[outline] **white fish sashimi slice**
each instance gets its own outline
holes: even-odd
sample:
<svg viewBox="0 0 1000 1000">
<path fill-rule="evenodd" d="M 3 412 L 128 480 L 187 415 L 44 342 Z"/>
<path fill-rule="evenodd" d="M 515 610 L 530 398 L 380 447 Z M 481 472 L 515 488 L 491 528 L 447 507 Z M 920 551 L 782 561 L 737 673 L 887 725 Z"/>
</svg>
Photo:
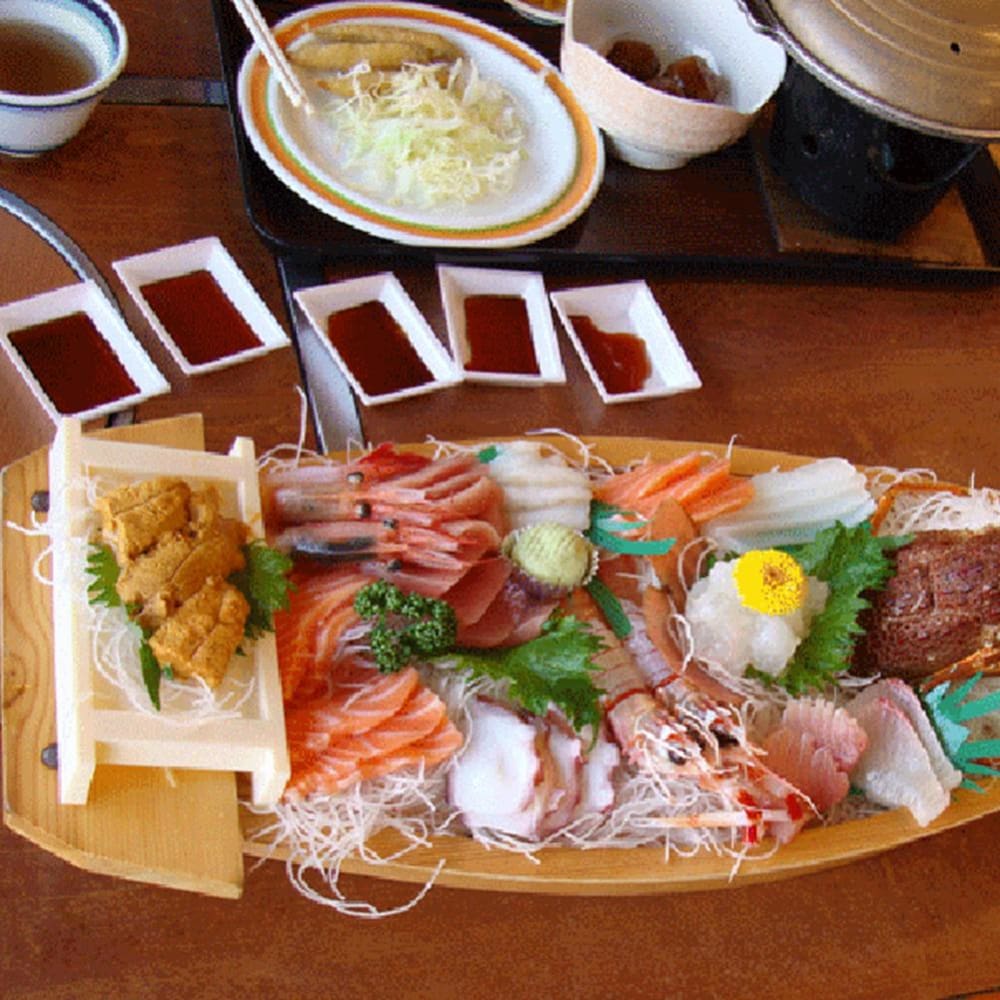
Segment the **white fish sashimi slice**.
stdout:
<svg viewBox="0 0 1000 1000">
<path fill-rule="evenodd" d="M 508 509 L 540 508 L 556 505 L 589 503 L 591 495 L 589 488 L 578 483 L 557 485 L 541 484 L 526 486 L 503 485 L 503 492 Z"/>
<path fill-rule="evenodd" d="M 756 532 L 745 531 L 741 525 L 723 526 L 714 521 L 707 524 L 704 533 L 721 549 L 738 553 L 759 549 L 773 548 L 785 545 L 803 544 L 812 540 L 818 532 L 833 525 L 837 520 L 849 528 L 860 523 L 873 511 L 873 506 L 869 500 L 860 505 L 839 515 L 817 520 L 808 520 L 796 525 L 783 522 L 786 527 Z"/>
<path fill-rule="evenodd" d="M 926 826 L 946 809 L 950 800 L 950 793 L 938 780 L 928 754 L 916 730 L 902 710 L 887 697 L 876 697 L 855 708 L 854 703 L 848 708 L 868 735 L 868 745 L 851 774 L 851 780 L 873 801 L 891 808 L 906 806 L 920 826 Z"/>
<path fill-rule="evenodd" d="M 801 494 L 818 497 L 849 488 L 867 492 L 864 476 L 847 460 L 840 458 L 827 458 L 816 460 L 791 470 L 779 470 L 755 474 L 751 479 L 754 485 L 754 499 L 751 504 L 769 503 L 780 500 L 791 499 Z"/>
<path fill-rule="evenodd" d="M 843 458 L 818 460 L 793 470 L 763 473 L 750 477 L 755 491 L 753 499 L 740 510 L 715 518 L 706 526 L 705 533 L 722 548 L 737 552 L 808 541 L 820 530 L 838 521 L 850 526 L 861 522 L 872 513 L 875 505 L 862 474 Z"/>
<path fill-rule="evenodd" d="M 887 678 L 876 682 L 865 689 L 851 702 L 850 709 L 860 709 L 866 704 L 879 698 L 887 698 L 903 712 L 917 733 L 926 751 L 935 775 L 944 788 L 950 790 L 958 787 L 963 777 L 947 757 L 934 728 L 914 690 L 904 681 L 898 678 Z"/>
<path fill-rule="evenodd" d="M 579 531 L 585 530 L 589 525 L 589 502 L 585 504 L 577 504 L 507 510 L 511 530 L 541 523 L 555 523 L 562 524 Z"/>
</svg>

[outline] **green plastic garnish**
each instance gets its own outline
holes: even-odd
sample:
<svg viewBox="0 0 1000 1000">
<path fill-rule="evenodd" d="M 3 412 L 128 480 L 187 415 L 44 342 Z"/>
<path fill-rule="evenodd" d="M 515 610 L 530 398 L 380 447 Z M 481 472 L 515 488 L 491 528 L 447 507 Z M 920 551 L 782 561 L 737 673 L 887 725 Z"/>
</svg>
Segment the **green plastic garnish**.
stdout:
<svg viewBox="0 0 1000 1000">
<path fill-rule="evenodd" d="M 1000 771 L 980 762 L 984 759 L 1000 757 L 1000 739 L 970 740 L 970 733 L 965 723 L 1000 709 L 1000 690 L 974 700 L 966 700 L 982 675 L 977 673 L 952 691 L 950 682 L 945 682 L 922 694 L 921 698 L 935 727 L 945 752 L 955 767 L 966 775 L 1000 777 Z M 984 789 L 966 777 L 961 786 L 981 793 Z"/>
</svg>

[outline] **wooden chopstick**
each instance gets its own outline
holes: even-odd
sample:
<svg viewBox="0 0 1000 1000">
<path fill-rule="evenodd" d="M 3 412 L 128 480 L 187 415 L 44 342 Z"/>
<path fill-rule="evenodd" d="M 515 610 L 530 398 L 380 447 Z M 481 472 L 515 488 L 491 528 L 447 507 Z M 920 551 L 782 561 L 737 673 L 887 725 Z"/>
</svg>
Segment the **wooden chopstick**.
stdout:
<svg viewBox="0 0 1000 1000">
<path fill-rule="evenodd" d="M 304 87 L 290 64 L 256 4 L 253 0 L 231 0 L 243 20 L 253 39 L 259 48 L 273 71 L 290 102 L 296 107 L 311 113 L 313 109 Z"/>
</svg>

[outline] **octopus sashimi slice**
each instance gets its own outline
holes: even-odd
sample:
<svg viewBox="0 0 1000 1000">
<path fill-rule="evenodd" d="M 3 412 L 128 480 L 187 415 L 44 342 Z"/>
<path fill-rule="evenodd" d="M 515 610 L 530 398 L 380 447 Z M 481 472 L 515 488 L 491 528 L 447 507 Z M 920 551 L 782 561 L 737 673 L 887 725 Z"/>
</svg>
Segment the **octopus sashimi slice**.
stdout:
<svg viewBox="0 0 1000 1000">
<path fill-rule="evenodd" d="M 530 836 L 538 819 L 531 811 L 542 766 L 534 727 L 507 707 L 485 699 L 475 699 L 469 710 L 470 730 L 464 750 L 449 774 L 449 801 L 462 814 L 463 820 L 470 829 L 487 828 L 522 836 Z"/>
</svg>

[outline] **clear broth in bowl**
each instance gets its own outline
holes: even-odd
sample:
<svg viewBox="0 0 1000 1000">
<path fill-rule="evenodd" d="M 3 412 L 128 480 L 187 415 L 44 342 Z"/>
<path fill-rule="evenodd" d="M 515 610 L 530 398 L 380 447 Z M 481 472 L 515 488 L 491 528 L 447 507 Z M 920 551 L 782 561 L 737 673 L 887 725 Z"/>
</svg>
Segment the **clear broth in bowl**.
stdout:
<svg viewBox="0 0 1000 1000">
<path fill-rule="evenodd" d="M 23 95 L 38 96 L 62 93 L 75 90 L 91 84 L 98 76 L 97 67 L 89 54 L 70 36 L 48 26 L 21 20 L 0 21 L 0 91 Z"/>
</svg>

